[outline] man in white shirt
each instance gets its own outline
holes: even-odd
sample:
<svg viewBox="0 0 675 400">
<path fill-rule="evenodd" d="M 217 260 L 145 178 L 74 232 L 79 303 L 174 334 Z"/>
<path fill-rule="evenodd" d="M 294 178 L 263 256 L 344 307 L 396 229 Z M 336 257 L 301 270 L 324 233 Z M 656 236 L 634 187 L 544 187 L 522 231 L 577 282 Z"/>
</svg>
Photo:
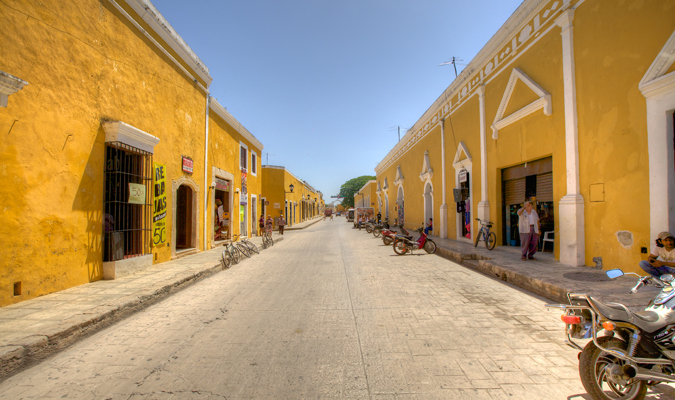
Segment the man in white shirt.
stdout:
<svg viewBox="0 0 675 400">
<path fill-rule="evenodd" d="M 647 260 L 639 262 L 639 265 L 644 271 L 655 277 L 658 277 L 664 274 L 670 274 L 675 275 L 675 237 L 669 232 L 661 232 L 658 236 L 658 240 L 662 245 L 662 247 L 655 245 L 650 254 Z"/>
<path fill-rule="evenodd" d="M 540 229 L 540 223 L 538 213 L 533 208 L 533 204 L 529 201 L 525 201 L 524 206 L 517 211 L 519 218 L 519 229 L 521 244 L 521 260 L 536 260 L 534 254 L 536 253 L 539 239 Z"/>
</svg>

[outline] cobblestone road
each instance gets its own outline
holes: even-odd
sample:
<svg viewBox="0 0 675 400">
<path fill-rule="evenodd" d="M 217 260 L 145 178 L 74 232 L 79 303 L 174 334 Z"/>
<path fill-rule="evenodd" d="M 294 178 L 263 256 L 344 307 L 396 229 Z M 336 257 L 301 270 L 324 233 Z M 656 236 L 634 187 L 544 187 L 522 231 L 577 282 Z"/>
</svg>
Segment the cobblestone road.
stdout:
<svg viewBox="0 0 675 400">
<path fill-rule="evenodd" d="M 564 346 L 558 312 L 545 312 L 544 301 L 432 255 L 397 256 L 373 236 L 353 229 L 341 217 L 286 234 L 285 240 L 257 256 L 194 285 L 43 362 L 0 384 L 0 398 L 169 399 L 266 399 L 336 398 L 359 399 L 582 399 L 586 396 L 578 378 L 576 352 Z"/>
</svg>

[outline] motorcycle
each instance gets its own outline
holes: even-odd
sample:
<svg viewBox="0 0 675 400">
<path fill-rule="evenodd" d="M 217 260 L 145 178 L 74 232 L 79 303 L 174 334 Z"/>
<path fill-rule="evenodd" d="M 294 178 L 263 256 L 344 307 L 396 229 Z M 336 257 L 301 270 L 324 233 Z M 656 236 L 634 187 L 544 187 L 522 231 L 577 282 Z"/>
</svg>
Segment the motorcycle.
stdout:
<svg viewBox="0 0 675 400">
<path fill-rule="evenodd" d="M 388 246 L 392 244 L 397 236 L 401 235 L 410 239 L 412 239 L 412 235 L 410 235 L 408 231 L 400 224 L 401 233 L 396 232 L 392 229 L 383 229 L 381 233 L 382 238 L 384 245 Z"/>
<path fill-rule="evenodd" d="M 389 229 L 389 225 L 388 220 L 385 219 L 385 220 L 379 223 L 376 223 L 373 227 L 372 232 L 375 237 L 381 237 L 383 229 Z"/>
<path fill-rule="evenodd" d="M 414 241 L 410 238 L 405 237 L 401 236 L 396 236 L 394 241 L 393 246 L 395 253 L 399 255 L 403 255 L 410 251 L 411 253 L 415 250 L 421 249 L 423 248 L 427 253 L 432 254 L 436 251 L 436 245 L 432 240 L 427 238 L 427 236 L 424 232 L 424 228 L 421 227 L 415 230 L 421 235 L 418 239 Z"/>
<path fill-rule="evenodd" d="M 569 304 L 545 305 L 549 308 L 557 308 L 565 311 L 561 318 L 564 323 L 567 336 L 565 343 L 571 347 L 581 351 L 579 355 L 579 372 L 582 383 L 587 392 L 595 399 L 643 400 L 649 387 L 664 382 L 675 383 L 675 278 L 671 275 L 663 275 L 659 278 L 649 276 L 643 277 L 634 273 L 625 274 L 621 269 L 615 269 L 606 272 L 611 279 L 630 274 L 640 277 L 630 293 L 635 294 L 641 286 L 652 285 L 662 289 L 660 293 L 650 302 L 644 311 L 632 312 L 624 305 L 617 303 L 604 303 L 586 294 L 567 293 Z M 573 339 L 593 339 L 582 349 Z M 598 335 L 603 330 L 605 335 Z"/>
</svg>

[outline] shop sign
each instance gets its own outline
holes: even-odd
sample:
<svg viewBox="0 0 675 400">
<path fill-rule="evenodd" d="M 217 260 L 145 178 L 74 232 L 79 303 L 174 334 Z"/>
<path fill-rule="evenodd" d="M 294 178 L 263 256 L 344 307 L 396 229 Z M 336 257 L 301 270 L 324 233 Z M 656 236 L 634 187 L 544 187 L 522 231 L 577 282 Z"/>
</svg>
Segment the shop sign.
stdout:
<svg viewBox="0 0 675 400">
<path fill-rule="evenodd" d="M 145 204 L 146 196 L 146 186 L 142 184 L 129 183 L 129 193 L 128 204 Z"/>
<path fill-rule="evenodd" d="M 217 178 L 215 180 L 216 185 L 216 189 L 224 191 L 229 191 L 230 189 L 230 182 L 228 181 Z"/>
<path fill-rule="evenodd" d="M 164 164 L 153 163 L 154 175 L 154 193 L 153 202 L 154 206 L 153 217 L 153 233 L 152 242 L 154 246 L 160 245 L 166 243 L 166 200 L 165 177 L 166 168 Z"/>
<path fill-rule="evenodd" d="M 463 169 L 459 172 L 459 182 L 462 183 L 467 181 L 468 174 L 467 170 Z"/>
<path fill-rule="evenodd" d="M 191 174 L 193 173 L 193 161 L 190 157 L 182 156 L 182 171 Z"/>
<path fill-rule="evenodd" d="M 272 208 L 276 209 L 280 209 L 280 203 L 274 203 L 274 207 Z"/>
<path fill-rule="evenodd" d="M 269 204 L 269 201 L 265 201 L 265 206 L 269 206 L 270 202 Z"/>
</svg>

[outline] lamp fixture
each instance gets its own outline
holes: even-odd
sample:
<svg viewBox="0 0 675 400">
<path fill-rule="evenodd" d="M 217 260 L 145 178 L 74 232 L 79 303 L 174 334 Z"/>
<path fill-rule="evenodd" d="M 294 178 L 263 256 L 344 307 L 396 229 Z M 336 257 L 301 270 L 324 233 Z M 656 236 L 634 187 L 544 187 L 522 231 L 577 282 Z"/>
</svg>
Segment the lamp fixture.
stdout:
<svg viewBox="0 0 675 400">
<path fill-rule="evenodd" d="M 294 187 L 294 185 L 292 184 L 290 184 L 289 187 L 291 193 L 293 193 Z"/>
</svg>

